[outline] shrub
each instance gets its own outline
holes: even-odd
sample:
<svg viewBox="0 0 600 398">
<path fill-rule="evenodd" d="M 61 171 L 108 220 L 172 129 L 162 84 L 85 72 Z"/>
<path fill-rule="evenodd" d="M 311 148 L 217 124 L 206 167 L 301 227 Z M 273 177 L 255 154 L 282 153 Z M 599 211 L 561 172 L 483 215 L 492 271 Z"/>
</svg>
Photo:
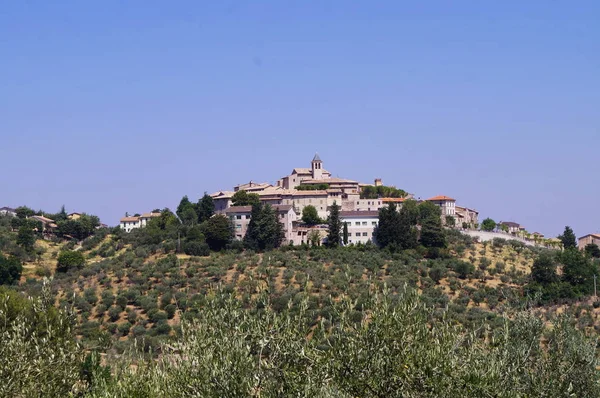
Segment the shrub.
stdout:
<svg viewBox="0 0 600 398">
<path fill-rule="evenodd" d="M 118 330 L 121 335 L 124 336 L 128 335 L 132 325 L 128 322 L 124 322 L 126 323 L 123 323 L 118 326 Z"/>
<path fill-rule="evenodd" d="M 118 320 L 120 317 L 121 310 L 120 308 L 116 306 L 109 307 L 108 314 L 110 321 L 114 322 Z"/>
<path fill-rule="evenodd" d="M 191 241 L 185 243 L 184 248 L 184 253 L 189 255 L 196 256 L 206 256 L 210 255 L 210 248 L 205 242 Z"/>
<path fill-rule="evenodd" d="M 459 278 L 464 279 L 465 279 L 474 272 L 475 269 L 473 265 L 469 263 L 462 261 L 456 261 L 454 265 L 454 271 L 458 274 Z"/>
<path fill-rule="evenodd" d="M 84 257 L 82 253 L 78 251 L 62 251 L 58 257 L 56 271 L 59 272 L 66 272 L 71 269 L 78 269 L 82 268 L 85 263 Z"/>
</svg>

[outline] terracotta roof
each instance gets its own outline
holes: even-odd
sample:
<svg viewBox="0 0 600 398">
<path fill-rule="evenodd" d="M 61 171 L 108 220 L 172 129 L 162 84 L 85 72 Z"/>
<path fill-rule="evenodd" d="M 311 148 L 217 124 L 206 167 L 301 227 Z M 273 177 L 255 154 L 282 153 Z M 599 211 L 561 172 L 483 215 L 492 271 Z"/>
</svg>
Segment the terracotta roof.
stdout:
<svg viewBox="0 0 600 398">
<path fill-rule="evenodd" d="M 54 223 L 54 220 L 41 216 L 40 216 L 34 215 L 36 216 L 31 216 L 31 218 L 35 219 L 42 222 L 43 223 Z"/>
<path fill-rule="evenodd" d="M 297 190 L 291 193 L 292 196 L 326 196 L 328 195 L 326 190 Z"/>
<path fill-rule="evenodd" d="M 341 211 L 339 212 L 340 218 L 364 217 L 378 217 L 380 212 L 376 211 Z"/>
<path fill-rule="evenodd" d="M 162 214 L 158 213 L 144 213 L 139 217 L 142 218 L 151 218 L 158 217 Z"/>
<path fill-rule="evenodd" d="M 387 197 L 379 199 L 384 203 L 388 203 L 393 202 L 400 203 L 405 201 L 406 200 L 408 199 L 404 198 L 396 198 Z"/>
<path fill-rule="evenodd" d="M 439 195 L 431 198 L 427 199 L 427 201 L 455 201 L 455 199 L 449 197 L 444 195 Z"/>
<path fill-rule="evenodd" d="M 220 191 L 216 192 L 209 195 L 214 199 L 221 198 L 230 198 L 236 193 L 232 191 Z"/>
<path fill-rule="evenodd" d="M 120 219 L 120 222 L 137 222 L 139 221 L 139 217 L 129 216 L 131 217 L 124 217 Z"/>
<path fill-rule="evenodd" d="M 585 238 L 589 236 L 593 236 L 592 237 L 600 239 L 600 234 L 596 233 L 591 233 L 593 234 L 588 234 L 583 236 L 577 239 L 579 239 L 580 240 Z"/>
<path fill-rule="evenodd" d="M 308 168 L 294 168 L 292 172 L 292 174 L 312 174 L 312 169 Z"/>
<path fill-rule="evenodd" d="M 501 225 L 507 225 L 505 226 L 510 227 L 519 228 L 520 226 L 521 225 L 515 222 L 506 222 L 502 221 L 498 224 Z"/>
<path fill-rule="evenodd" d="M 327 178 L 325 179 L 309 179 L 301 181 L 301 184 L 324 184 L 341 183 L 345 183 L 358 184 L 358 182 L 353 180 L 337 178 Z"/>
<path fill-rule="evenodd" d="M 224 210 L 226 214 L 233 213 L 250 213 L 252 210 L 252 206 L 232 206 Z"/>
</svg>

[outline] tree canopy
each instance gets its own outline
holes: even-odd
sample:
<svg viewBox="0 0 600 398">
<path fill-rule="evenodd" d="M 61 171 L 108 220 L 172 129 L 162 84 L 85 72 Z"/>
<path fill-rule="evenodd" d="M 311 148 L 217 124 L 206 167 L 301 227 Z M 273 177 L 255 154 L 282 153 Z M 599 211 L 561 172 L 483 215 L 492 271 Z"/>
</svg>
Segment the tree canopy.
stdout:
<svg viewBox="0 0 600 398">
<path fill-rule="evenodd" d="M 577 242 L 576 237 L 571 227 L 567 226 L 566 226 L 562 235 L 558 236 L 561 241 L 563 245 L 564 249 L 575 248 L 577 247 Z"/>
<path fill-rule="evenodd" d="M 279 221 L 277 213 L 269 204 L 264 204 L 258 203 L 253 206 L 250 220 L 246 234 L 244 238 L 244 245 L 248 248 L 257 251 L 271 250 L 280 246 L 284 238 L 284 233 L 283 226 Z"/>
<path fill-rule="evenodd" d="M 302 213 L 302 221 L 307 224 L 310 225 L 316 225 L 322 223 L 322 221 L 319 216 L 316 207 L 311 205 L 308 205 L 303 208 Z"/>
<path fill-rule="evenodd" d="M 14 257 L 6 257 L 0 252 L 0 285 L 7 284 L 12 284 L 19 281 L 23 268 L 20 260 Z"/>
<path fill-rule="evenodd" d="M 202 226 L 202 229 L 207 243 L 211 250 L 219 251 L 225 248 L 233 239 L 233 227 L 231 222 L 225 215 L 215 215 L 207 220 Z"/>
<path fill-rule="evenodd" d="M 238 190 L 232 197 L 232 206 L 253 206 L 260 203 L 260 198 L 258 194 L 253 193 L 249 193 L 244 190 Z"/>
<path fill-rule="evenodd" d="M 331 207 L 329 217 L 328 224 L 328 228 L 327 245 L 330 247 L 338 247 L 342 241 L 342 235 L 341 237 L 342 230 L 342 226 L 339 213 L 340 209 L 339 205 L 334 201 Z"/>
<path fill-rule="evenodd" d="M 488 232 L 493 231 L 496 227 L 496 223 L 493 219 L 489 218 L 485 218 L 487 219 L 484 219 L 481 225 L 481 229 Z"/>
</svg>

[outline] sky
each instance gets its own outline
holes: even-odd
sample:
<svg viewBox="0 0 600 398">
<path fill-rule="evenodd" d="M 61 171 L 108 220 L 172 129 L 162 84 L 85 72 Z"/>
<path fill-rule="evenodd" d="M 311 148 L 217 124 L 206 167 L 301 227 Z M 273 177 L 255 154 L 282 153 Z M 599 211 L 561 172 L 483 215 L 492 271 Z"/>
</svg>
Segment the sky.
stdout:
<svg viewBox="0 0 600 398">
<path fill-rule="evenodd" d="M 476 208 L 482 218 L 518 222 L 530 230 L 556 237 L 569 224 L 578 236 L 600 231 L 599 196 L 600 96 L 600 2 L 594 1 L 340 1 L 35 1 L 5 1 L 0 8 L 0 157 L 3 171 L 0 186 L 0 207 L 25 205 L 54 213 L 64 204 L 67 210 L 97 214 L 108 225 L 115 225 L 124 214 L 176 207 L 183 194 L 195 201 L 206 192 L 222 191 L 249 180 L 273 183 L 296 167 L 308 167 L 316 151 L 333 176 L 371 182 L 376 178 L 423 198 L 441 194 L 456 198 L 459 205 Z"/>
</svg>

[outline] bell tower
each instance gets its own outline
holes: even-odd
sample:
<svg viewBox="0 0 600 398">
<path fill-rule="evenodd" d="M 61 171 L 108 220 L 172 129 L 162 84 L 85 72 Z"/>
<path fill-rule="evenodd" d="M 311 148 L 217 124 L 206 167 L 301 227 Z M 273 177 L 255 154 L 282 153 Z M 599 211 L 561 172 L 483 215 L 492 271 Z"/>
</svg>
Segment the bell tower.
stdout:
<svg viewBox="0 0 600 398">
<path fill-rule="evenodd" d="M 318 154 L 319 153 L 316 153 L 311 163 L 312 169 L 312 178 L 318 180 L 323 179 L 322 166 L 323 163 Z"/>
</svg>

